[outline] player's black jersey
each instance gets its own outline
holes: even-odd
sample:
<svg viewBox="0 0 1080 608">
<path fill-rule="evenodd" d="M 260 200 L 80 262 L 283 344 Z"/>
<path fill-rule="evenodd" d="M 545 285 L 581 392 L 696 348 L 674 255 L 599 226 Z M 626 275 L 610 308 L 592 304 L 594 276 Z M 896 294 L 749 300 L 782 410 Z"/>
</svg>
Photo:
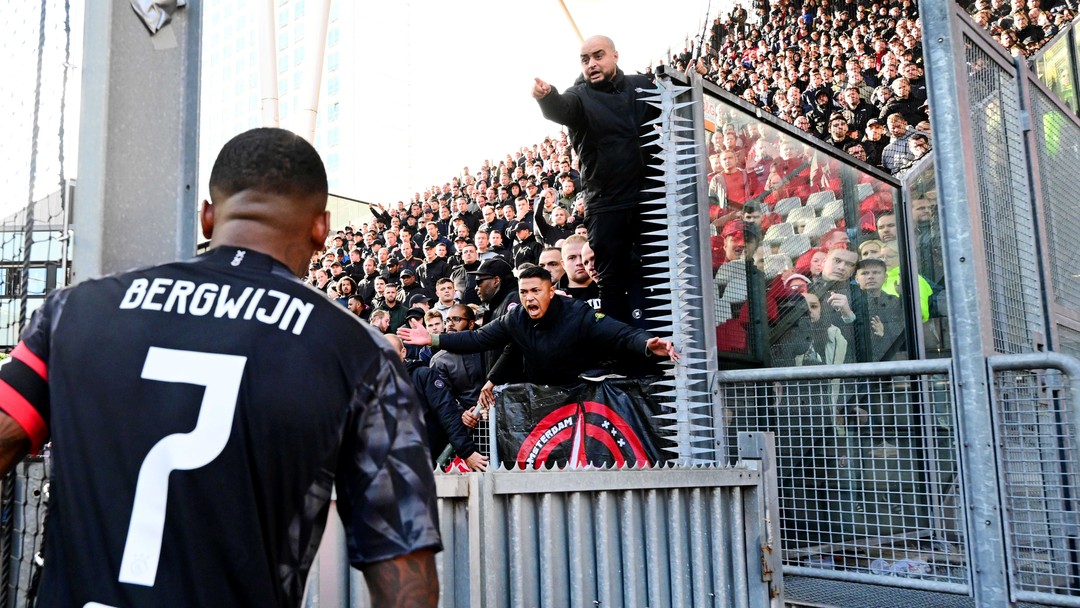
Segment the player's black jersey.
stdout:
<svg viewBox="0 0 1080 608">
<path fill-rule="evenodd" d="M 33 319 L 9 362 L 0 368 L 0 406 L 26 430 L 37 447 L 50 436 L 54 444 L 54 471 L 45 549 L 45 565 L 38 606 L 296 606 L 326 519 L 332 484 L 337 483 L 339 509 L 347 527 L 351 562 L 356 566 L 439 545 L 433 478 L 420 409 L 401 361 L 382 337 L 265 254 L 222 246 L 194 260 L 106 277 L 53 293 Z"/>
</svg>

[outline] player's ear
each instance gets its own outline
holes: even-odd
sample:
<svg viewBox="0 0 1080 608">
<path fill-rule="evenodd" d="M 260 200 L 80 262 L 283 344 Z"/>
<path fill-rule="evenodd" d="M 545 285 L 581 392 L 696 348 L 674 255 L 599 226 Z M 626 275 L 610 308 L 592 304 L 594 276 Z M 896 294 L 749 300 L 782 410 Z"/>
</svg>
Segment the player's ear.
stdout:
<svg viewBox="0 0 1080 608">
<path fill-rule="evenodd" d="M 320 250 L 324 248 L 329 231 L 330 223 L 330 211 L 323 211 L 313 217 L 310 237 L 314 248 Z"/>
<path fill-rule="evenodd" d="M 201 204 L 199 214 L 202 233 L 205 238 L 211 238 L 212 236 L 214 224 L 214 208 L 212 204 L 208 199 L 204 199 Z"/>
</svg>

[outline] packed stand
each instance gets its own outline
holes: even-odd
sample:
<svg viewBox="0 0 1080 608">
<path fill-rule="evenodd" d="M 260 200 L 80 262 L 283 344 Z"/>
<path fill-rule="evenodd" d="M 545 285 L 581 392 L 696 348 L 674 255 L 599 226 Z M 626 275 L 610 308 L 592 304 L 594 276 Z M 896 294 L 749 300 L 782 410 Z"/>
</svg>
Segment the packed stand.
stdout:
<svg viewBox="0 0 1080 608">
<path fill-rule="evenodd" d="M 709 79 L 741 99 L 862 160 L 894 175 L 905 171 L 931 149 L 926 86 L 921 45 L 922 32 L 915 1 L 895 0 L 832 3 L 827 0 L 802 2 L 756 0 L 751 14 L 739 3 L 728 15 L 716 18 L 704 34 L 700 64 Z M 1075 5 L 1059 0 L 1047 7 L 1039 0 L 979 0 L 964 7 L 1013 53 L 1031 55 L 1076 16 Z M 693 40 L 681 53 L 668 57 L 671 65 L 682 72 L 698 58 Z"/>
<path fill-rule="evenodd" d="M 558 293 L 584 302 L 592 309 L 600 309 L 595 270 L 586 237 L 576 159 L 564 133 L 509 155 L 496 164 L 485 161 L 478 171 L 464 168 L 460 176 L 390 206 L 374 205 L 372 220 L 359 226 L 344 226 L 329 237 L 326 250 L 313 257 L 306 281 L 389 337 L 402 328 L 424 327 L 432 335 L 472 331 L 516 306 L 518 269 L 540 266 L 551 275 Z M 499 364 L 503 351 L 470 355 L 402 344 L 403 356 L 423 401 L 442 414 L 429 425 L 447 432 L 433 440 L 433 445 L 452 444 L 460 469 L 483 469 L 487 462 L 477 449 L 479 419 L 473 410 L 483 389 L 491 389 L 487 373 Z"/>
</svg>

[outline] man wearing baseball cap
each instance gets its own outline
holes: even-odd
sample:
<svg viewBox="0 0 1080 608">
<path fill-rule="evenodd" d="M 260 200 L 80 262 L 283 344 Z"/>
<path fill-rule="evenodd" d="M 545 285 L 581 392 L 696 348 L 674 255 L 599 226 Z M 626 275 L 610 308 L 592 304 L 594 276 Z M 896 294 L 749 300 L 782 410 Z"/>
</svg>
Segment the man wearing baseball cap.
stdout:
<svg viewBox="0 0 1080 608">
<path fill-rule="evenodd" d="M 532 227 L 530 222 L 523 221 L 519 221 L 514 228 L 514 232 L 516 240 L 512 250 L 512 257 L 514 269 L 526 263 L 538 264 L 540 255 L 543 249 L 543 245 L 535 239 L 532 233 Z"/>
</svg>

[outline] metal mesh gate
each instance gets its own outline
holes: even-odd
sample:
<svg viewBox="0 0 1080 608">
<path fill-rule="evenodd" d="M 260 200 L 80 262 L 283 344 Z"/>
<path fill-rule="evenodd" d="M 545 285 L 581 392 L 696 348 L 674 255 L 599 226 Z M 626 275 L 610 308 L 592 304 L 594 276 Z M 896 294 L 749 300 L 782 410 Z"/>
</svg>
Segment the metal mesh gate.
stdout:
<svg viewBox="0 0 1080 608">
<path fill-rule="evenodd" d="M 805 574 L 820 578 L 966 594 L 968 581 L 963 514 L 959 504 L 958 443 L 947 361 L 924 361 L 725 372 L 721 375 L 720 390 L 728 432 L 765 431 L 775 432 L 783 562 L 787 574 Z M 788 589 L 788 598 L 803 599 Z"/>
<path fill-rule="evenodd" d="M 1015 599 L 1052 602 L 1058 605 L 1080 606 L 1080 559 L 1077 524 L 1078 492 L 1076 435 L 1076 400 L 1072 391 L 1073 377 L 1046 365 L 1022 369 L 1019 364 L 1009 365 L 1007 358 L 991 364 L 1001 368 L 994 372 L 994 411 L 1007 522 L 1010 567 Z"/>
<path fill-rule="evenodd" d="M 1043 331 L 1039 300 L 1038 264 L 1035 256 L 1034 225 L 1031 212 L 1018 87 L 1014 74 L 973 40 L 965 36 L 965 55 L 969 71 L 967 80 L 974 153 L 979 160 L 976 172 L 987 270 L 990 276 L 990 296 L 994 349 L 1002 353 L 1032 352 L 1034 346 L 1034 333 Z"/>
</svg>

